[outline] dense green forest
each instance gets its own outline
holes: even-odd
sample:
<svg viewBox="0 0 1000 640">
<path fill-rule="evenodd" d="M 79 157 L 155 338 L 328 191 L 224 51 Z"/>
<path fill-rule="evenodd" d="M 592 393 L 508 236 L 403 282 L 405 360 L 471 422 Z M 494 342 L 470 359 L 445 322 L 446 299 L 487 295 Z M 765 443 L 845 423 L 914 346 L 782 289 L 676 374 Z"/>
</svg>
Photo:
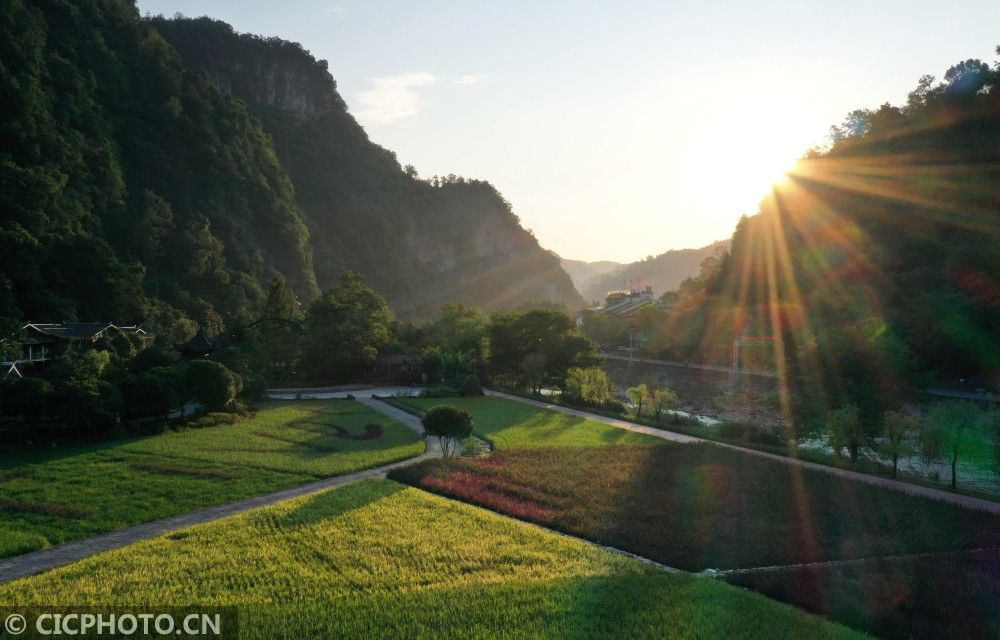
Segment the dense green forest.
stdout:
<svg viewBox="0 0 1000 640">
<path fill-rule="evenodd" d="M 1000 190 L 1000 67 L 969 59 L 949 69 L 941 82 L 925 76 L 903 105 L 851 112 L 842 125 L 833 128 L 831 146 L 806 155 L 785 183 L 777 184 L 755 217 L 743 219 L 733 235 L 731 253 L 705 261 L 700 275 L 683 283 L 674 298 L 676 305 L 659 329 L 654 349 L 673 358 L 728 363 L 735 335 L 772 335 L 779 338 L 776 348 L 764 347 L 770 366 L 777 366 L 789 391 L 787 410 L 805 415 L 851 402 L 871 417 L 930 381 L 965 378 L 991 388 L 1000 375 Z"/>
<path fill-rule="evenodd" d="M 193 322 L 220 325 L 221 315 L 244 311 L 262 298 L 261 284 L 280 273 L 302 298 L 316 293 L 307 230 L 295 206 L 292 186 L 258 122 L 240 104 L 199 75 L 184 70 L 170 46 L 126 2 L 4 0 L 0 5 L 0 173 L 0 316 L 19 319 L 114 319 L 120 322 L 151 321 L 168 331 L 190 332 Z"/>
<path fill-rule="evenodd" d="M 277 154 L 294 182 L 297 200 L 310 228 L 317 280 L 324 289 L 345 269 L 359 271 L 384 295 L 402 318 L 428 318 L 445 302 L 463 302 L 487 309 L 516 307 L 528 302 L 548 301 L 576 306 L 582 301 L 555 256 L 540 248 L 533 236 L 522 228 L 504 198 L 487 182 L 450 177 L 428 181 L 418 179 L 412 168 L 403 169 L 393 153 L 371 142 L 349 112 L 324 61 L 318 61 L 294 42 L 237 33 L 226 23 L 209 19 L 153 19 L 152 24 L 171 42 L 189 68 L 203 70 L 221 87 L 243 101 L 272 137 Z"/>
<path fill-rule="evenodd" d="M 226 25 L 209 21 L 149 22 L 127 0 L 0 0 L 0 318 L 10 327 L 27 320 L 141 322 L 166 339 L 186 340 L 200 324 L 213 332 L 258 313 L 270 280 L 282 277 L 302 303 L 310 302 L 348 266 L 360 271 L 406 317 L 430 316 L 443 300 L 461 300 L 489 307 L 515 307 L 532 302 L 576 303 L 580 299 L 554 257 L 540 248 L 496 191 L 487 183 L 454 179 L 429 184 L 404 171 L 390 152 L 373 145 L 347 111 L 324 64 L 313 59 L 296 44 L 236 35 Z M 154 22 L 184 49 L 187 33 L 205 55 L 224 62 L 235 75 L 226 82 L 187 50 L 183 56 L 160 34 Z M 270 75 L 284 68 L 295 80 Z"/>
</svg>

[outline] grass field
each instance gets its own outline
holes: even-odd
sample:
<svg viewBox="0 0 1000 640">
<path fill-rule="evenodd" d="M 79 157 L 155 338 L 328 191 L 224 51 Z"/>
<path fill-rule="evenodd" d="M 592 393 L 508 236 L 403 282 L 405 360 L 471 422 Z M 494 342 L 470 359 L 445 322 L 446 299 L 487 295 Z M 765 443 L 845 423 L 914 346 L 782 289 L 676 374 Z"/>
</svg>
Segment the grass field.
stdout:
<svg viewBox="0 0 1000 640">
<path fill-rule="evenodd" d="M 727 576 L 727 581 L 750 588 L 775 598 L 871 632 L 880 637 L 896 640 L 938 640 L 942 638 L 1000 638 L 1000 549 L 899 560 L 881 560 L 843 566 L 803 567 L 749 574 Z"/>
<path fill-rule="evenodd" d="M 262 404 L 254 417 L 236 424 L 164 434 L 141 439 L 113 442 L 9 458 L 0 462 L 0 557 L 6 557 L 207 506 L 310 482 L 319 477 L 332 476 L 417 455 L 423 452 L 423 443 L 414 432 L 357 403 L 346 401 L 269 402 Z M 366 431 L 365 424 L 378 424 L 382 429 Z"/>
<path fill-rule="evenodd" d="M 522 449 L 496 452 L 488 459 L 434 460 L 394 472 L 393 476 L 405 482 L 630 551 L 687 570 L 744 568 L 1000 545 L 1000 517 L 961 508 L 706 444 Z"/>
<path fill-rule="evenodd" d="M 1000 518 L 867 485 L 710 445 L 671 444 L 552 447 L 525 447 L 525 443 L 543 443 L 547 420 L 561 422 L 564 415 L 497 398 L 418 401 L 420 408 L 450 402 L 472 411 L 477 429 L 510 446 L 499 446 L 488 459 L 435 461 L 393 473 L 394 479 L 690 570 L 750 567 L 1000 546 Z M 1000 637 L 1000 559 L 994 554 L 981 561 L 960 554 L 943 561 L 921 560 L 873 563 L 860 569 L 794 570 L 734 578 L 742 585 L 883 636 L 897 638 Z M 596 445 L 605 439 L 588 437 L 585 441 Z M 528 424 L 540 437 L 523 433 Z"/>
<path fill-rule="evenodd" d="M 247 638 L 349 637 L 354 638 L 515 638 L 853 638 L 862 636 L 790 607 L 714 580 L 661 572 L 631 560 L 496 514 L 384 480 L 372 480 L 290 501 L 109 552 L 45 574 L 0 586 L 0 605 L 62 603 L 129 606 L 143 604 L 237 604 L 241 610 L 241 629 Z"/>
<path fill-rule="evenodd" d="M 392 403 L 407 410 L 424 411 L 435 406 L 446 404 L 465 409 L 473 415 L 475 433 L 489 440 L 499 450 L 529 447 L 542 447 L 591 446 L 613 444 L 657 444 L 663 441 L 654 437 L 617 428 L 598 422 L 537 408 L 521 403 L 495 397 L 441 398 L 391 398 Z"/>
</svg>

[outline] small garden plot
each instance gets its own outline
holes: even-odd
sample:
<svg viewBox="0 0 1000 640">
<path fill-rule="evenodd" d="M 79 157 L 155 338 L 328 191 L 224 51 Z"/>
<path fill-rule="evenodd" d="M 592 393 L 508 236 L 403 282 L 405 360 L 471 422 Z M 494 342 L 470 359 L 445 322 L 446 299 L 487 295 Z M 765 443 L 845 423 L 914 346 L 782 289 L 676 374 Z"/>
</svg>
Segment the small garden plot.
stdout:
<svg viewBox="0 0 1000 640">
<path fill-rule="evenodd" d="M 44 574 L 0 586 L 0 604 L 26 606 L 56 602 L 109 606 L 237 604 L 243 638 L 524 638 L 764 638 L 785 639 L 862 638 L 860 634 L 793 608 L 718 581 L 655 570 L 629 558 L 504 517 L 384 480 L 371 480 L 285 502 L 103 554 Z"/>
<path fill-rule="evenodd" d="M 264 403 L 255 416 L 239 423 L 85 447 L 71 447 L 4 460 L 0 465 L 0 558 L 6 557 L 211 505 L 304 484 L 323 476 L 337 475 L 421 454 L 424 445 L 414 432 L 357 403 L 346 401 Z M 315 425 L 336 424 L 327 434 L 306 433 L 291 426 L 304 419 Z M 378 437 L 373 437 L 372 423 L 380 425 Z"/>
</svg>

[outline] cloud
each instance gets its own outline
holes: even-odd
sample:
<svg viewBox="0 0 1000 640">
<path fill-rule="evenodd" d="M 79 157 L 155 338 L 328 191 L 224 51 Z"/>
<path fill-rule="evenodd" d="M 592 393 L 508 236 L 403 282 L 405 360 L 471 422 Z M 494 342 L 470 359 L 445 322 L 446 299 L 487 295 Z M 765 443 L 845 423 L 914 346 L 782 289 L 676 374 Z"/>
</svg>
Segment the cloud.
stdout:
<svg viewBox="0 0 1000 640">
<path fill-rule="evenodd" d="M 373 79 L 371 88 L 357 94 L 360 106 L 357 117 L 363 124 L 373 126 L 387 125 L 412 116 L 418 112 L 420 104 L 419 88 L 434 84 L 438 79 L 430 72 L 414 72 L 399 75 L 383 77 Z"/>
<path fill-rule="evenodd" d="M 453 83 L 457 85 L 473 85 L 481 83 L 486 78 L 482 75 L 476 74 L 466 74 L 460 76 L 453 80 Z"/>
<path fill-rule="evenodd" d="M 334 7 L 327 8 L 325 12 L 326 14 L 331 16 L 345 14 L 350 10 L 344 6 L 332 6 Z"/>
</svg>

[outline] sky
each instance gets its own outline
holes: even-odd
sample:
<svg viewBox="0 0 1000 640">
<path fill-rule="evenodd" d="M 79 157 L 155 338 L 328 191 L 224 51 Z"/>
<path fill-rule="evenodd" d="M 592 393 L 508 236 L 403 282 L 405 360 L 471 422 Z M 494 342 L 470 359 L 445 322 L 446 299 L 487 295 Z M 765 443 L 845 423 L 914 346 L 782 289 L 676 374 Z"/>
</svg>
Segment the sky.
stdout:
<svg viewBox="0 0 1000 640">
<path fill-rule="evenodd" d="M 853 109 L 902 102 L 924 73 L 940 78 L 951 64 L 971 57 L 993 62 L 1000 39 L 1000 3 L 995 0 L 909 1 L 849 0 L 780 0 L 751 2 L 643 0 L 592 1 L 364 0 L 138 0 L 142 13 L 218 17 L 241 31 L 298 41 L 315 56 L 326 61 L 350 110 L 375 142 L 396 152 L 401 164 L 412 164 L 423 177 L 452 174 L 488 180 L 497 186 L 541 244 L 567 258 L 629 262 L 672 249 L 702 246 L 730 236 L 739 216 L 754 213 L 760 199 L 802 152 L 826 142 L 829 129 Z"/>
</svg>

